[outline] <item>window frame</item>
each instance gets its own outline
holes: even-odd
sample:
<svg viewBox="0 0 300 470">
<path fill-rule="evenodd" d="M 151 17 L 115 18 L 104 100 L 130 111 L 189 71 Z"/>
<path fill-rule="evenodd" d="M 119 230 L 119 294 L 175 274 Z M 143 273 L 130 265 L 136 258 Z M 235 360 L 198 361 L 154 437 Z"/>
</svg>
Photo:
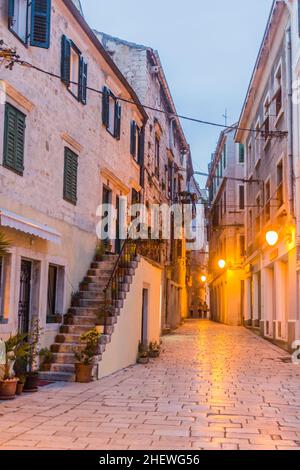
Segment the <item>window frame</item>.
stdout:
<svg viewBox="0 0 300 470">
<path fill-rule="evenodd" d="M 245 185 L 241 184 L 239 186 L 238 184 L 239 190 L 239 210 L 244 211 L 245 209 Z M 242 188 L 243 192 L 241 194 L 241 190 Z M 243 193 L 243 197 L 241 197 L 242 195 Z"/>
<path fill-rule="evenodd" d="M 26 133 L 26 121 L 27 115 L 21 111 L 15 106 L 10 103 L 11 102 L 6 102 L 4 112 L 5 113 L 4 120 L 4 128 L 3 149 L 3 153 L 2 166 L 7 169 L 15 173 L 20 176 L 23 176 L 25 167 L 24 166 L 25 155 Z M 24 134 L 22 144 L 23 148 L 22 163 L 22 170 L 18 170 L 16 163 L 16 141 L 14 142 L 15 146 L 14 151 L 14 166 L 11 166 L 7 161 L 7 156 L 8 134 L 8 121 L 7 114 L 9 108 L 22 118 L 24 123 Z M 17 137 L 14 138 L 17 139 Z M 16 132 L 16 127 L 15 130 Z"/>
<path fill-rule="evenodd" d="M 155 171 L 155 175 L 158 179 L 160 176 L 160 138 L 156 132 L 155 136 L 154 153 Z"/>
<path fill-rule="evenodd" d="M 73 41 L 73 40 L 69 39 L 71 48 L 70 51 L 70 71 L 69 84 L 67 87 L 67 89 L 72 96 L 78 101 L 80 102 L 80 71 L 81 73 L 80 66 L 80 62 L 82 55 L 81 51 L 80 50 Z M 72 84 L 72 56 L 72 51 L 74 51 L 77 56 L 78 60 L 78 65 L 77 90 L 77 94 L 73 93 L 72 88 L 71 90 Z"/>
<path fill-rule="evenodd" d="M 2 323 L 4 318 L 3 303 L 4 305 L 4 267 L 5 259 L 4 257 L 0 257 L 0 323 Z"/>
<path fill-rule="evenodd" d="M 275 116 L 276 120 L 275 122 L 275 126 L 276 128 L 280 119 L 283 114 L 283 69 L 282 60 L 281 58 L 276 68 L 274 75 L 274 98 L 273 98 L 275 102 Z M 281 93 L 281 105 L 280 109 L 277 109 L 277 97 L 279 93 L 280 91 Z M 278 78 L 279 74 L 280 72 L 280 79 Z"/>
<path fill-rule="evenodd" d="M 67 202 L 75 206 L 77 205 L 78 199 L 78 176 L 79 156 L 73 150 L 68 147 L 64 147 L 64 163 L 63 184 L 63 199 Z M 71 197 L 69 197 L 67 193 L 66 180 L 67 175 L 66 174 L 66 168 L 67 162 L 66 162 L 68 151 L 72 157 L 76 158 L 76 165 L 77 163 L 76 170 L 76 196 L 75 198 Z M 73 184 L 73 181 L 70 183 Z"/>
<path fill-rule="evenodd" d="M 260 118 L 258 118 L 255 125 L 255 168 L 256 168 L 261 160 L 261 131 Z"/>
</svg>

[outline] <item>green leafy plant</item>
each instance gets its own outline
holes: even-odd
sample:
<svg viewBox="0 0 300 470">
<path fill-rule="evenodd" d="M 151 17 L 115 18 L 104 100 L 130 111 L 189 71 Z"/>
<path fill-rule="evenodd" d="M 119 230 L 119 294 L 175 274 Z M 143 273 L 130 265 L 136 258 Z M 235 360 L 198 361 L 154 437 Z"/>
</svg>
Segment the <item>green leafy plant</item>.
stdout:
<svg viewBox="0 0 300 470">
<path fill-rule="evenodd" d="M 40 337 L 44 329 L 40 327 L 40 322 L 38 318 L 36 318 L 32 320 L 29 333 L 27 337 L 27 342 L 29 346 L 29 348 L 27 360 L 27 367 L 29 375 L 34 373 L 34 370 L 36 366 L 36 361 L 39 354 L 39 349 L 38 351 Z"/>
<path fill-rule="evenodd" d="M 150 342 L 149 349 L 150 352 L 159 353 L 160 351 L 160 345 L 156 342 Z"/>
<path fill-rule="evenodd" d="M 11 245 L 11 243 L 1 231 L 0 233 L 0 257 L 3 257 L 8 254 L 9 249 Z"/>
<path fill-rule="evenodd" d="M 30 346 L 26 340 L 26 335 L 16 334 L 18 335 L 11 335 L 5 343 L 6 353 L 6 360 L 5 369 L 4 380 L 9 380 L 15 378 L 15 369 L 14 369 L 16 361 L 26 361 L 29 355 L 30 350 Z"/>
<path fill-rule="evenodd" d="M 79 352 L 75 352 L 75 357 L 79 364 L 88 365 L 92 364 L 93 359 L 97 354 L 97 349 L 99 345 L 99 342 L 101 335 L 94 329 L 90 331 L 81 335 L 80 340 L 81 344 L 85 344 L 85 348 Z"/>
<path fill-rule="evenodd" d="M 41 361 L 42 364 L 41 365 L 47 364 L 51 364 L 51 363 L 53 359 L 53 355 L 52 350 L 51 352 L 48 348 L 44 348 L 39 351 L 39 357 Z"/>
</svg>

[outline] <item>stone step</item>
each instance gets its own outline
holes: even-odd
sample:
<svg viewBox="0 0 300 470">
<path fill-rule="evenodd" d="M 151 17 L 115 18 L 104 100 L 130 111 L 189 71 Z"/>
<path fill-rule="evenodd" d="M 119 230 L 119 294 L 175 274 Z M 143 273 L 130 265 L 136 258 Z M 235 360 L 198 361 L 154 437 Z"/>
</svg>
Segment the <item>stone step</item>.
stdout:
<svg viewBox="0 0 300 470">
<path fill-rule="evenodd" d="M 105 328 L 105 335 L 110 335 L 111 337 L 114 332 L 114 326 L 112 325 L 106 325 Z"/>
<path fill-rule="evenodd" d="M 54 353 L 70 353 L 79 352 L 85 348 L 85 346 L 84 344 L 76 343 L 56 343 L 51 345 L 51 351 Z"/>
<path fill-rule="evenodd" d="M 70 353 L 54 353 L 53 356 L 53 363 L 52 365 L 58 364 L 62 364 L 69 365 L 74 364 L 77 362 L 74 352 Z"/>
<path fill-rule="evenodd" d="M 79 303 L 79 307 L 88 308 L 99 308 L 104 305 L 104 299 L 100 300 L 86 299 L 80 299 Z"/>
<path fill-rule="evenodd" d="M 87 277 L 100 277 L 104 275 L 106 275 L 109 277 L 110 277 L 112 273 L 112 269 L 106 268 L 108 269 L 89 269 L 87 273 Z"/>
<path fill-rule="evenodd" d="M 62 344 L 71 343 L 75 343 L 79 344 L 80 342 L 80 334 L 76 334 L 60 333 L 62 334 L 58 334 L 55 339 L 56 343 Z"/>
<path fill-rule="evenodd" d="M 95 323 L 97 318 L 96 315 L 92 316 L 85 316 L 74 315 L 67 317 L 66 315 L 64 323 L 66 325 L 80 325 L 85 326 L 89 325 L 91 328 L 92 330 L 95 326 Z"/>
<path fill-rule="evenodd" d="M 45 380 L 51 382 L 75 382 L 75 374 L 71 373 L 63 372 L 39 372 L 39 377 L 41 380 Z"/>
<path fill-rule="evenodd" d="M 118 320 L 117 316 L 114 316 L 110 317 L 106 317 L 104 321 L 104 323 L 106 326 L 110 326 L 115 325 L 118 321 Z"/>
<path fill-rule="evenodd" d="M 80 291 L 80 293 L 81 299 L 85 299 L 100 300 L 104 300 L 104 292 L 100 290 L 88 290 L 86 291 Z"/>
<path fill-rule="evenodd" d="M 111 260 L 106 260 L 99 262 L 95 261 L 91 263 L 91 269 L 109 269 L 113 270 L 115 265 L 116 264 L 114 260 L 110 261 Z"/>
<path fill-rule="evenodd" d="M 50 365 L 50 372 L 58 372 L 74 374 L 75 372 L 75 366 L 76 365 L 72 364 L 54 363 Z"/>
<path fill-rule="evenodd" d="M 68 312 L 70 315 L 74 315 L 82 317 L 86 316 L 88 317 L 97 316 L 97 314 L 99 310 L 98 308 L 89 308 L 75 307 L 71 307 Z"/>
<path fill-rule="evenodd" d="M 80 335 L 84 333 L 88 332 L 92 329 L 90 325 L 62 325 L 60 329 L 60 332 L 63 334 L 71 334 L 71 335 L 75 334 Z"/>
</svg>

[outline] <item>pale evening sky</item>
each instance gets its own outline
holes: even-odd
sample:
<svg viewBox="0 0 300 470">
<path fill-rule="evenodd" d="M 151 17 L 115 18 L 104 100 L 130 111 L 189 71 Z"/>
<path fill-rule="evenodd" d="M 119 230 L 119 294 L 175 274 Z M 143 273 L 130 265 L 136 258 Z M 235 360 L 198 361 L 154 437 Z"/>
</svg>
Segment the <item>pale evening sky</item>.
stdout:
<svg viewBox="0 0 300 470">
<path fill-rule="evenodd" d="M 138 0 L 81 0 L 86 20 L 94 28 L 130 41 L 146 45 L 158 50 L 178 112 L 208 121 L 224 122 L 223 114 L 228 108 L 229 124 L 238 120 L 273 0 L 212 0 L 208 1 L 200 0 L 153 0 L 149 2 Z M 195 170 L 206 171 L 210 157 L 216 146 L 220 130 L 215 128 L 183 121 L 183 125 L 187 139 L 191 146 Z M 205 179 L 199 178 L 200 185 L 205 186 Z"/>
</svg>

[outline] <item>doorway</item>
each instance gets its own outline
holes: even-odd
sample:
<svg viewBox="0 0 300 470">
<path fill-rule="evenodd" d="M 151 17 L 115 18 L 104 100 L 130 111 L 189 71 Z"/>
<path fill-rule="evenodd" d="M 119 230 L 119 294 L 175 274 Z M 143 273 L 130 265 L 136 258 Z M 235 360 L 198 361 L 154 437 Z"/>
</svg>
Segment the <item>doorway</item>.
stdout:
<svg viewBox="0 0 300 470">
<path fill-rule="evenodd" d="M 145 289 L 144 287 L 142 297 L 143 295 L 142 304 L 142 321 L 141 338 L 142 344 L 148 344 L 148 323 L 149 303 L 149 291 L 146 287 Z"/>
<path fill-rule="evenodd" d="M 27 260 L 21 259 L 20 286 L 20 290 L 18 310 L 18 332 L 21 334 L 26 334 L 29 332 L 30 324 L 30 313 L 31 291 L 32 262 Z"/>
</svg>

